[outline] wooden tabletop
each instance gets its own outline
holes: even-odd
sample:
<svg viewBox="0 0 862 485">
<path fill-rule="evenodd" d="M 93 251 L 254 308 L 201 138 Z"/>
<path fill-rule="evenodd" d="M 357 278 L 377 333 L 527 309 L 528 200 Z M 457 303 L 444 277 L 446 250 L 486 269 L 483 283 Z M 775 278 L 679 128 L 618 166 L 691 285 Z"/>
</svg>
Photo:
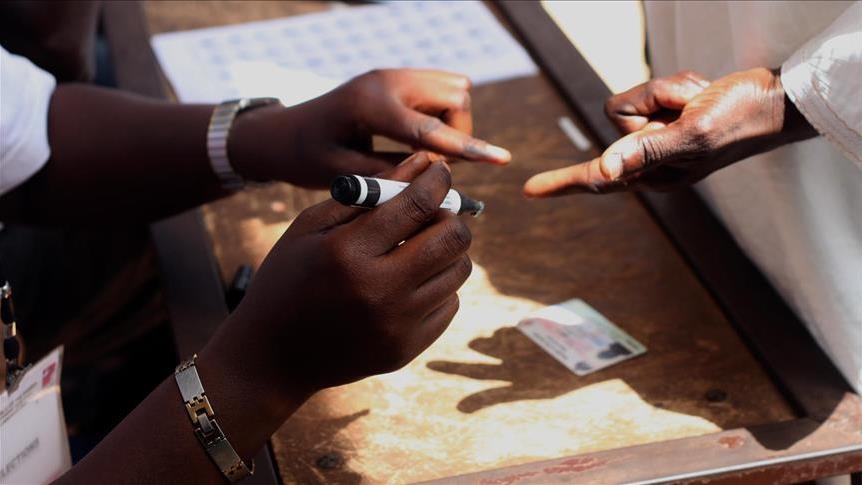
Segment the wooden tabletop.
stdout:
<svg viewBox="0 0 862 485">
<path fill-rule="evenodd" d="M 486 213 L 469 222 L 473 233 L 474 272 L 460 292 L 462 307 L 448 331 L 427 351 L 401 371 L 322 392 L 312 399 L 273 436 L 273 450 L 284 483 L 408 483 L 564 456 L 699 435 L 792 419 L 796 416 L 704 288 L 636 198 L 628 193 L 602 196 L 582 195 L 543 201 L 526 201 L 519 192 L 529 174 L 591 158 L 596 151 L 579 152 L 557 126 L 560 116 L 575 118 L 543 75 L 474 87 L 473 102 L 477 135 L 511 150 L 515 158 L 508 168 L 462 163 L 453 168 L 455 186 L 486 203 Z M 517 321 L 532 310 L 576 297 L 583 299 L 648 347 L 647 354 L 584 377 L 573 375 L 515 329 Z M 223 279 L 228 279 L 239 264 L 258 264 L 299 211 L 328 194 L 279 185 L 249 190 L 204 208 L 204 218 Z M 321 2 L 148 2 L 146 12 L 151 33 L 229 24 L 298 14 L 327 8 Z"/>
</svg>

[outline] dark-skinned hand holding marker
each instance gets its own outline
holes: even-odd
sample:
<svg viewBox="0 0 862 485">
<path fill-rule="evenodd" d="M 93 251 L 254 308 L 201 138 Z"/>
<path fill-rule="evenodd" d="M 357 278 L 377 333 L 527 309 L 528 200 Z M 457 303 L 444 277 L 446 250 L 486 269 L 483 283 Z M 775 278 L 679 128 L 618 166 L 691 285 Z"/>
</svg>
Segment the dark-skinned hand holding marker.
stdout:
<svg viewBox="0 0 862 485">
<path fill-rule="evenodd" d="M 452 184 L 446 164 L 419 153 L 381 176 L 413 183 L 392 200 L 372 210 L 346 207 L 331 199 L 303 211 L 269 253 L 238 309 L 224 322 L 197 358 L 197 370 L 220 424 L 237 453 L 247 464 L 272 434 L 309 396 L 320 390 L 400 368 L 428 347 L 446 328 L 458 309 L 457 290 L 472 271 L 467 252 L 472 234 L 459 217 L 438 208 Z M 176 382 L 170 376 L 59 483 L 90 483 L 95 476 L 108 483 L 221 483 L 223 478 L 192 434 L 188 415 L 179 401 Z M 122 450 L 123 460 L 116 460 L 117 450 Z"/>
</svg>

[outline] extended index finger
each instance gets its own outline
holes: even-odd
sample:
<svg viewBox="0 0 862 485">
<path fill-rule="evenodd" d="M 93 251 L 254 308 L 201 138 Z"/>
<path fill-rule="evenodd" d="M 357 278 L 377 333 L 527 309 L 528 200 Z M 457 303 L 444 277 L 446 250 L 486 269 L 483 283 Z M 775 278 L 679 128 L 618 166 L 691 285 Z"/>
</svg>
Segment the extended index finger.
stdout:
<svg viewBox="0 0 862 485">
<path fill-rule="evenodd" d="M 524 185 L 524 194 L 528 197 L 543 197 L 582 192 L 600 193 L 602 186 L 610 183 L 613 179 L 601 173 L 603 160 L 599 157 L 589 161 L 566 167 L 540 173 L 531 177 Z"/>
<path fill-rule="evenodd" d="M 482 161 L 500 164 L 508 163 L 511 159 L 511 153 L 505 149 L 469 135 L 450 126 L 435 116 L 429 115 L 402 105 L 399 110 L 399 115 L 384 135 L 388 136 L 398 141 L 452 157 L 475 161 Z"/>
<path fill-rule="evenodd" d="M 538 174 L 530 178 L 524 186 L 524 194 L 529 197 L 544 197 L 577 192 L 586 192 L 601 193 L 625 188 L 629 178 L 641 172 L 681 158 L 693 153 L 693 143 L 681 126 L 676 124 L 672 124 L 665 127 L 634 132 L 618 140 L 605 150 L 602 155 L 589 161 L 571 166 Z"/>
</svg>

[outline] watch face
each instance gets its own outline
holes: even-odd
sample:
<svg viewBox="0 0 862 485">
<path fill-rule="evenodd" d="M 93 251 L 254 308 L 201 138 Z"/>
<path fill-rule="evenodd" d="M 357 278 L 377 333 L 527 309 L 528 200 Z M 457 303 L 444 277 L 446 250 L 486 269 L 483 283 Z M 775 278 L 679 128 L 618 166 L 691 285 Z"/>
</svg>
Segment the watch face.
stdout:
<svg viewBox="0 0 862 485">
<path fill-rule="evenodd" d="M 260 97 L 256 98 L 245 98 L 240 101 L 240 111 L 253 108 L 269 105 L 273 104 L 280 103 L 279 98 L 269 97 Z"/>
</svg>

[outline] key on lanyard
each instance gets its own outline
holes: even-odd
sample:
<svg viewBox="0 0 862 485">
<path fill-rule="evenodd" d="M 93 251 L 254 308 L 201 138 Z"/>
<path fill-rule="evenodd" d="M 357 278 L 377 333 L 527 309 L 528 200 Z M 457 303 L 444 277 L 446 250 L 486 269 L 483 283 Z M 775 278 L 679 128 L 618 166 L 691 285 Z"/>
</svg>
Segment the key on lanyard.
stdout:
<svg viewBox="0 0 862 485">
<path fill-rule="evenodd" d="M 5 387 L 12 388 L 19 377 L 23 374 L 27 367 L 24 363 L 21 338 L 17 331 L 17 328 L 12 297 L 12 291 L 11 284 L 4 278 L 0 277 L 0 312 L 0 322 L 2 322 L 3 352 L 4 358 L 0 365 L 4 366 L 5 370 Z"/>
</svg>

